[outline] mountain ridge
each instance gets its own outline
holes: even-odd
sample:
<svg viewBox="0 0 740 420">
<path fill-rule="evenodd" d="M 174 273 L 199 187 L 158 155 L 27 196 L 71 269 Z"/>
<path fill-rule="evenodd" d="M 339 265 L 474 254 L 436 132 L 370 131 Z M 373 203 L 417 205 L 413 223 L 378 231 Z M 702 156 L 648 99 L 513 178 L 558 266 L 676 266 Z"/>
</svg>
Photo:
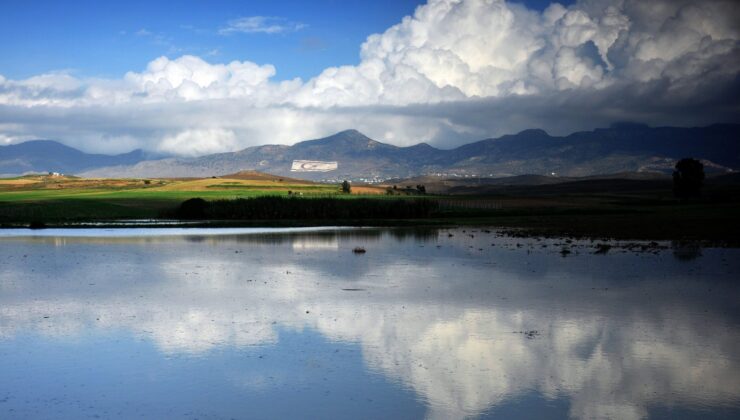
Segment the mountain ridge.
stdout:
<svg viewBox="0 0 740 420">
<path fill-rule="evenodd" d="M 369 181 L 396 178 L 408 178 L 421 175 L 499 177 L 529 174 L 573 176 L 586 176 L 622 172 L 653 172 L 670 173 L 676 160 L 685 157 L 693 157 L 706 160 L 707 171 L 726 172 L 740 169 L 740 124 L 716 124 L 704 127 L 650 127 L 638 124 L 618 123 L 606 128 L 577 132 L 564 136 L 552 136 L 540 129 L 530 129 L 496 138 L 483 139 L 451 149 L 439 149 L 425 143 L 402 147 L 377 141 L 352 128 L 323 138 L 306 140 L 290 145 L 269 144 L 249 147 L 240 150 L 189 158 L 171 158 L 146 160 L 95 167 L 77 172 L 80 176 L 99 177 L 158 177 L 215 176 L 247 170 L 253 170 L 313 180 L 329 180 L 348 179 Z M 290 172 L 292 160 L 338 161 L 339 169 L 329 173 Z M 0 165 L 3 160 L 0 148 Z"/>
<path fill-rule="evenodd" d="M 116 165 L 134 164 L 146 159 L 146 154 L 140 148 L 127 153 L 112 155 L 86 153 L 74 148 L 52 140 L 31 140 L 22 143 L 0 146 L 0 174 L 19 175 L 27 173 L 49 172 L 76 173 L 90 169 Z"/>
</svg>

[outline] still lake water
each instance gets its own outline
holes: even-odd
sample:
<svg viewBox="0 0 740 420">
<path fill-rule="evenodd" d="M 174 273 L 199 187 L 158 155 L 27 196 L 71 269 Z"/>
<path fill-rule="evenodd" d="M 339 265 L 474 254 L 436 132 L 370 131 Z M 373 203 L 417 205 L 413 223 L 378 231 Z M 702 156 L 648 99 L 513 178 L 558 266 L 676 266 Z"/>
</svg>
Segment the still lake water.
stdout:
<svg viewBox="0 0 740 420">
<path fill-rule="evenodd" d="M 597 256 L 593 242 L 507 238 L 479 229 L 408 230 L 404 229 L 180 229 L 0 230 L 0 419 L 92 418 L 507 418 L 739 418 L 740 410 L 740 250 L 678 246 L 635 252 L 617 247 Z M 366 254 L 353 254 L 356 245 L 366 248 Z"/>
</svg>

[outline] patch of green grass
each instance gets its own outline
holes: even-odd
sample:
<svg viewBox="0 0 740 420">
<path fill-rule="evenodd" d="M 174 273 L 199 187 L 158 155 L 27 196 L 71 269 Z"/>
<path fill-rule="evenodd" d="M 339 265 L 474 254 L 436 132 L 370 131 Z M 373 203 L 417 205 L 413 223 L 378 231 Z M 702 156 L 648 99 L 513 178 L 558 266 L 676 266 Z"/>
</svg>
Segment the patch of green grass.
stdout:
<svg viewBox="0 0 740 420">
<path fill-rule="evenodd" d="M 26 223 L 34 221 L 41 221 L 45 223 L 62 222 L 72 222 L 119 219 L 155 218 L 163 208 L 167 208 L 175 204 L 171 202 L 157 202 L 153 201 L 145 202 L 113 201 L 91 200 L 60 199 L 51 201 L 0 203 L 0 223 Z"/>
</svg>

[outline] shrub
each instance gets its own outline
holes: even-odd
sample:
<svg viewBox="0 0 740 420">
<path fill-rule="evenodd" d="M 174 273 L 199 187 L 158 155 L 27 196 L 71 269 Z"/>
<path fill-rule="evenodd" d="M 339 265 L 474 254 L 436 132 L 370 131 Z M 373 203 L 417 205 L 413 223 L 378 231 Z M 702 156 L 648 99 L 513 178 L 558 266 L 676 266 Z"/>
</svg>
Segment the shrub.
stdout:
<svg viewBox="0 0 740 420">
<path fill-rule="evenodd" d="M 673 173 L 673 187 L 674 195 L 682 199 L 687 199 L 693 197 L 697 197 L 701 195 L 701 190 L 705 176 L 703 164 L 698 160 L 690 158 L 683 158 L 675 166 L 675 170 Z"/>
<path fill-rule="evenodd" d="M 181 204 L 177 212 L 177 217 L 184 219 L 205 219 L 207 216 L 207 211 L 209 207 L 209 203 L 205 200 L 201 198 L 193 198 L 185 201 Z"/>
<path fill-rule="evenodd" d="M 44 222 L 40 221 L 31 221 L 29 225 L 29 229 L 42 229 L 46 228 L 46 224 Z"/>
</svg>

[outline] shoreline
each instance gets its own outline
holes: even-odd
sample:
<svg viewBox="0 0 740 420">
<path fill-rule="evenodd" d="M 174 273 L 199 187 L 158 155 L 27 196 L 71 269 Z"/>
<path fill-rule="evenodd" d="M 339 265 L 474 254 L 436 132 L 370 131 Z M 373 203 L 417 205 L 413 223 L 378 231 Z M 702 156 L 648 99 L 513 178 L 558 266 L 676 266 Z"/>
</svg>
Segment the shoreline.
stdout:
<svg viewBox="0 0 740 420">
<path fill-rule="evenodd" d="M 694 200 L 677 200 L 670 189 L 641 189 L 633 186 L 628 190 L 621 190 L 613 185 L 611 189 L 603 186 L 598 192 L 575 188 L 566 191 L 548 186 L 530 187 L 515 194 L 424 196 L 395 197 L 363 195 L 313 196 L 291 197 L 249 190 L 254 195 L 250 198 L 225 199 L 212 197 L 199 198 L 203 191 L 177 191 L 179 198 L 86 196 L 81 189 L 68 198 L 38 200 L 24 199 L 0 200 L 0 228 L 138 228 L 202 228 L 359 226 L 364 227 L 435 228 L 475 226 L 500 229 L 515 237 L 550 237 L 598 240 L 686 241 L 740 248 L 740 186 L 708 186 L 702 197 Z M 41 191 L 48 198 L 51 192 Z"/>
<path fill-rule="evenodd" d="M 488 216 L 486 217 L 464 217 L 413 219 L 364 219 L 330 220 L 177 220 L 170 219 L 122 220 L 67 222 L 54 222 L 35 228 L 30 228 L 28 223 L 5 223 L 0 225 L 0 232 L 11 229 L 24 229 L 29 232 L 42 231 L 49 229 L 163 229 L 210 229 L 271 228 L 282 229 L 297 228 L 301 229 L 322 228 L 389 228 L 432 229 L 475 228 L 494 231 L 505 236 L 515 238 L 526 238 L 565 239 L 596 242 L 671 242 L 697 244 L 704 247 L 740 248 L 740 237 L 732 233 L 732 229 L 723 230 L 723 235 L 714 230 L 701 232 L 693 231 L 688 232 L 679 226 L 667 230 L 664 226 L 657 226 L 659 234 L 653 229 L 641 229 L 643 224 L 633 225 L 631 229 L 625 229 L 612 218 L 606 217 L 599 220 L 600 224 L 596 227 L 587 219 L 580 217 L 580 224 L 574 224 L 572 219 L 550 220 L 557 216 L 543 217 L 509 216 L 500 217 Z"/>
</svg>

